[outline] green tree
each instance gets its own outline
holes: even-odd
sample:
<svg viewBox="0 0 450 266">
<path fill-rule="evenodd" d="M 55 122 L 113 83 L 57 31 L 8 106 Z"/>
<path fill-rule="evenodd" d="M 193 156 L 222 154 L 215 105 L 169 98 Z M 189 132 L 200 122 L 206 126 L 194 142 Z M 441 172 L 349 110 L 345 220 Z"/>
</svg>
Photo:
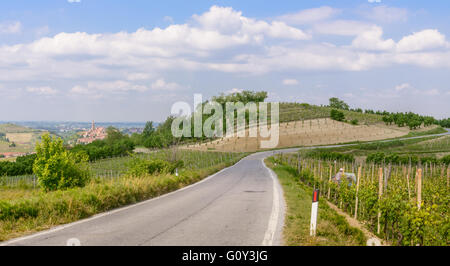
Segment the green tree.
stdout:
<svg viewBox="0 0 450 266">
<path fill-rule="evenodd" d="M 147 123 L 146 121 L 146 124 L 142 134 L 144 137 L 148 137 L 154 133 L 155 129 L 153 125 L 153 122 L 152 121 L 148 121 Z"/>
<path fill-rule="evenodd" d="M 330 114 L 331 118 L 332 119 L 338 121 L 343 121 L 345 120 L 345 116 L 343 112 L 333 109 L 332 109 Z"/>
<path fill-rule="evenodd" d="M 329 106 L 332 108 L 345 110 L 349 110 L 349 105 L 343 101 L 335 97 L 329 99 Z"/>
<path fill-rule="evenodd" d="M 38 178 L 39 185 L 46 191 L 52 191 L 60 189 L 65 189 L 73 187 L 82 187 L 88 182 L 90 175 L 87 165 L 88 158 L 79 154 L 75 155 L 66 150 L 63 145 L 63 140 L 60 138 L 53 138 L 48 134 L 42 135 L 42 141 L 36 144 L 36 158 L 33 167 L 33 171 Z"/>
<path fill-rule="evenodd" d="M 106 139 L 105 139 L 107 143 L 114 143 L 124 138 L 126 136 L 117 129 L 111 126 L 109 126 L 106 130 L 107 135 Z"/>
</svg>

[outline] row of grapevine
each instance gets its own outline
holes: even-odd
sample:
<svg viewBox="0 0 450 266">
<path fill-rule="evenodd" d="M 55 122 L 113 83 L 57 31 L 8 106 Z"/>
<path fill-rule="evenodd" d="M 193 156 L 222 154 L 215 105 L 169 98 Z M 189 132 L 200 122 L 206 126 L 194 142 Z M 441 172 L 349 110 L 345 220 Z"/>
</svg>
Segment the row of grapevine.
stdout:
<svg viewBox="0 0 450 266">
<path fill-rule="evenodd" d="M 370 230 L 394 245 L 449 245 L 450 221 L 449 213 L 450 201 L 450 168 L 444 164 L 438 165 L 431 164 L 426 167 L 419 165 L 388 165 L 366 164 L 357 165 L 353 163 L 341 161 L 322 161 L 313 159 L 301 158 L 299 154 L 292 154 L 288 155 L 276 155 L 274 161 L 295 168 L 301 181 L 311 186 L 319 189 L 322 195 L 342 209 L 367 225 Z M 353 172 L 358 177 L 356 182 L 348 181 L 345 177 L 341 183 L 334 182 L 333 176 L 343 167 L 346 173 Z"/>
<path fill-rule="evenodd" d="M 90 167 L 94 178 L 107 179 L 114 180 L 126 174 L 128 170 L 129 163 L 133 158 L 133 156 L 145 159 L 160 159 L 168 161 L 182 160 L 184 163 L 184 168 L 189 170 L 202 169 L 224 163 L 230 163 L 238 158 L 242 158 L 246 153 L 220 152 L 196 151 L 176 149 L 165 149 L 147 153 L 141 153 L 130 156 L 121 156 L 97 160 L 90 163 Z M 0 187 L 16 187 L 25 186 L 35 188 L 37 187 L 37 179 L 35 175 L 25 175 L 23 176 L 0 176 Z"/>
</svg>

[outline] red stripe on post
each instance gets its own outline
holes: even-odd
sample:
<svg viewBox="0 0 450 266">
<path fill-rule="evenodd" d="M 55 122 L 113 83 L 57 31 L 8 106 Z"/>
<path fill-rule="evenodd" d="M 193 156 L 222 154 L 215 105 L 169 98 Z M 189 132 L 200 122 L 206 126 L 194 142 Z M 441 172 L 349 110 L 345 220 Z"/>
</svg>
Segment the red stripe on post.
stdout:
<svg viewBox="0 0 450 266">
<path fill-rule="evenodd" d="M 318 200 L 319 196 L 319 190 L 314 190 L 313 193 L 313 202 L 318 202 L 319 198 Z"/>
</svg>

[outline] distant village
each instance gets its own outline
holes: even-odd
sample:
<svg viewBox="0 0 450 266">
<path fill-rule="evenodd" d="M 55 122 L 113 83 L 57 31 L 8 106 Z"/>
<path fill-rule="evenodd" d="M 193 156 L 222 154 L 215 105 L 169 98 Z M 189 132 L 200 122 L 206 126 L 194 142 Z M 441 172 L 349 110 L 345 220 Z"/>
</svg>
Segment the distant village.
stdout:
<svg viewBox="0 0 450 266">
<path fill-rule="evenodd" d="M 80 137 L 77 141 L 76 143 L 79 144 L 87 144 L 91 143 L 96 140 L 102 140 L 106 138 L 107 136 L 106 128 L 104 127 L 96 127 L 95 122 L 93 121 L 90 129 L 79 133 Z M 142 133 L 143 129 L 141 128 L 124 128 L 126 129 L 121 129 L 122 133 L 130 135 L 134 133 Z"/>
<path fill-rule="evenodd" d="M 14 130 L 5 131 L 6 129 L 0 130 L 0 160 L 19 157 L 35 153 L 34 150 L 36 140 L 39 141 L 39 136 L 44 132 L 49 132 L 63 139 L 67 144 L 72 146 L 79 144 L 85 145 L 91 143 L 96 140 L 104 140 L 107 136 L 107 127 L 112 126 L 119 129 L 124 134 L 129 135 L 142 133 L 145 123 L 133 122 L 103 123 L 99 127 L 93 120 L 89 128 L 89 123 L 83 122 L 57 122 L 37 121 L 35 122 L 0 122 L 3 128 L 10 127 Z"/>
<path fill-rule="evenodd" d="M 102 140 L 106 138 L 107 136 L 106 129 L 103 127 L 97 127 L 96 128 L 95 123 L 93 120 L 91 128 L 87 131 L 81 132 L 79 133 L 81 137 L 77 140 L 77 144 L 87 144 L 91 143 L 96 140 Z"/>
</svg>

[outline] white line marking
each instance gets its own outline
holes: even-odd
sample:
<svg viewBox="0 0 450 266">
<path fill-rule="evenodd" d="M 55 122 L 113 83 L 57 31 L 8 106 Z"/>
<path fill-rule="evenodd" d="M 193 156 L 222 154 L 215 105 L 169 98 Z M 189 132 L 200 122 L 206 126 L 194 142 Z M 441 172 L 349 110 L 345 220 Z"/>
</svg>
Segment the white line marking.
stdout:
<svg viewBox="0 0 450 266">
<path fill-rule="evenodd" d="M 243 157 L 240 161 L 233 165 L 223 169 L 216 173 L 202 180 L 185 187 L 157 197 L 153 198 L 131 205 L 123 207 L 106 212 L 98 214 L 88 218 L 71 223 L 63 225 L 37 233 L 31 235 L 18 238 L 14 239 L 4 242 L 0 242 L 0 246 L 5 246 L 22 241 L 34 238 L 40 236 L 52 233 L 83 223 L 90 221 L 122 211 L 130 209 L 141 205 L 146 204 L 152 201 L 164 198 L 176 193 L 183 191 L 198 185 L 211 179 L 222 172 L 223 172 L 234 167 L 243 161 L 247 157 Z"/>
<path fill-rule="evenodd" d="M 271 170 L 266 166 L 264 162 L 264 158 L 260 160 L 265 168 L 266 168 L 270 175 L 273 181 L 273 200 L 272 209 L 268 224 L 268 227 L 265 233 L 264 239 L 262 243 L 263 246 L 272 246 L 277 228 L 280 210 L 279 197 L 280 192 L 278 186 L 277 180 L 274 176 Z"/>
</svg>

